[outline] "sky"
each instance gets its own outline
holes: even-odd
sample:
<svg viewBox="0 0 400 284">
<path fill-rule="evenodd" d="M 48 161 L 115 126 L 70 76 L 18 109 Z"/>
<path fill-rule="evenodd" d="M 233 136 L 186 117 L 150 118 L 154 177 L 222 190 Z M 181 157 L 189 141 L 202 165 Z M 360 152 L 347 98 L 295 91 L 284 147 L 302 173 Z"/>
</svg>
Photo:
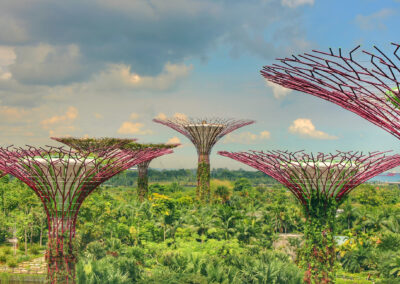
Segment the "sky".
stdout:
<svg viewBox="0 0 400 284">
<path fill-rule="evenodd" d="M 374 151 L 392 150 L 399 153 L 399 142 L 395 137 L 350 112 L 323 100 L 267 83 L 260 74 L 261 67 L 274 63 L 276 59 L 317 49 L 341 48 L 349 51 L 359 44 L 368 49 L 375 45 L 390 53 L 390 42 L 400 42 L 398 36 L 400 0 L 246 0 L 117 0 L 59 1 L 37 0 L 8 1 L 0 0 L 0 126 L 2 146 L 47 145 L 60 145 L 49 136 L 102 137 L 137 138 L 139 142 L 177 142 L 182 144 L 174 153 L 154 160 L 150 166 L 157 168 L 195 168 L 197 163 L 196 150 L 188 139 L 171 129 L 151 121 L 158 116 L 221 117 L 257 120 L 255 124 L 241 128 L 222 139 L 213 149 L 211 161 L 213 168 L 250 169 L 242 164 L 216 154 L 218 150 L 241 151 L 250 150 L 305 150 L 309 152 L 333 152 L 337 150 Z"/>
</svg>

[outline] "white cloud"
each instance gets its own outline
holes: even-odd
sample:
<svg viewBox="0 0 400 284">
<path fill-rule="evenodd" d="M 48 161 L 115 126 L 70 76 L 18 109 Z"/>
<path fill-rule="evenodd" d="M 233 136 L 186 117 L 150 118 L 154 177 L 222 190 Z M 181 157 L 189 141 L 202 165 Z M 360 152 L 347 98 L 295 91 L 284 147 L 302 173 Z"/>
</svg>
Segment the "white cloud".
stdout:
<svg viewBox="0 0 400 284">
<path fill-rule="evenodd" d="M 269 81 L 266 81 L 266 83 L 272 90 L 273 94 L 276 99 L 280 99 L 284 97 L 289 93 L 291 92 L 291 89 L 285 88 L 280 85 L 277 84 Z"/>
<path fill-rule="evenodd" d="M 12 47 L 6 46 L 0 46 L 0 80 L 8 80 L 12 77 L 12 73 L 10 72 L 9 71 L 8 67 L 15 62 L 16 56 L 16 55 Z"/>
<path fill-rule="evenodd" d="M 312 5 L 314 4 L 314 0 L 281 0 L 281 4 L 284 6 L 291 8 L 294 8 L 303 5 Z"/>
<path fill-rule="evenodd" d="M 140 115 L 136 113 L 132 113 L 130 116 L 130 119 L 134 120 L 138 118 L 139 118 Z"/>
<path fill-rule="evenodd" d="M 53 125 L 67 122 L 71 122 L 75 120 L 78 116 L 78 111 L 76 107 L 70 106 L 64 115 L 57 116 L 57 115 L 41 121 L 41 125 L 46 129 Z"/>
<path fill-rule="evenodd" d="M 188 116 L 186 114 L 182 113 L 175 113 L 173 116 L 174 118 L 186 121 L 188 120 Z"/>
<path fill-rule="evenodd" d="M 88 82 L 87 86 L 100 90 L 119 89 L 132 89 L 160 91 L 167 90 L 175 86 L 178 81 L 188 76 L 193 68 L 192 65 L 166 63 L 163 70 L 160 74 L 153 76 L 145 76 L 132 72 L 130 66 L 123 64 L 117 64 L 109 65 L 108 69 L 94 76 L 92 81 Z"/>
<path fill-rule="evenodd" d="M 150 134 L 153 132 L 150 130 L 145 130 L 143 129 L 145 125 L 144 124 L 139 122 L 134 122 L 126 121 L 122 123 L 122 124 L 118 130 L 117 132 L 120 134 L 136 134 L 143 135 Z"/>
<path fill-rule="evenodd" d="M 265 130 L 266 131 L 262 131 L 258 134 L 253 133 L 249 132 L 235 133 L 230 133 L 224 138 L 222 142 L 225 144 L 232 143 L 248 144 L 252 144 L 263 141 L 264 140 L 270 139 L 270 132 Z"/>
<path fill-rule="evenodd" d="M 15 79 L 22 83 L 29 84 L 51 84 L 49 85 L 62 84 L 71 81 L 77 80 L 79 76 L 82 77 L 81 71 L 85 68 L 81 64 L 81 60 L 82 58 L 79 47 L 75 44 L 71 44 L 63 46 L 57 46 L 42 43 L 34 46 L 24 46 L 15 48 L 16 58 L 14 63 L 9 68 Z"/>
<path fill-rule="evenodd" d="M 303 118 L 299 118 L 295 120 L 294 120 L 292 124 L 289 128 L 289 132 L 291 133 L 301 135 L 299 136 L 310 138 L 327 140 L 338 139 L 338 137 L 330 135 L 324 132 L 317 130 L 310 119 Z"/>
<path fill-rule="evenodd" d="M 165 143 L 168 144 L 181 144 L 181 142 L 179 138 L 175 136 L 171 138 Z"/>
<path fill-rule="evenodd" d="M 166 120 L 167 118 L 166 114 L 162 113 L 160 113 L 154 118 L 162 120 Z"/>
<path fill-rule="evenodd" d="M 381 10 L 369 15 L 357 15 L 355 19 L 356 24 L 363 30 L 367 30 L 369 31 L 378 29 L 379 30 L 384 30 L 388 27 L 384 24 L 384 20 L 391 16 L 395 15 L 395 11 L 391 9 L 385 8 Z"/>
<path fill-rule="evenodd" d="M 77 129 L 78 128 L 73 125 L 73 123 L 76 119 L 78 116 L 78 111 L 76 107 L 70 106 L 66 111 L 64 115 L 58 115 L 42 120 L 41 123 L 42 128 L 48 130 L 50 136 L 70 136 L 72 132 L 76 131 Z"/>
</svg>

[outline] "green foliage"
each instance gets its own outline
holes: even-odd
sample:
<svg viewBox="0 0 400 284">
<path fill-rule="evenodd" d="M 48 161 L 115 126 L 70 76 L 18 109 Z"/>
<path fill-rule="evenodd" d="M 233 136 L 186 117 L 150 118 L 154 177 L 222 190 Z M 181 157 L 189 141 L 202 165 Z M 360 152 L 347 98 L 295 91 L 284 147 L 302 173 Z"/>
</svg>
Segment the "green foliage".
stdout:
<svg viewBox="0 0 400 284">
<path fill-rule="evenodd" d="M 238 191 L 242 192 L 243 191 L 247 191 L 251 189 L 251 185 L 250 181 L 246 178 L 240 178 L 234 183 L 234 187 L 233 189 L 234 191 Z"/>
<path fill-rule="evenodd" d="M 335 243 L 334 239 L 335 231 L 335 218 L 338 205 L 334 198 L 327 197 L 323 194 L 320 194 L 316 191 L 312 191 L 310 195 L 306 200 L 306 203 L 304 207 L 304 213 L 307 218 L 304 229 L 304 244 L 302 249 L 300 252 L 299 264 L 306 270 L 305 278 L 307 283 L 330 283 L 334 281 L 336 267 L 335 262 L 336 258 Z"/>
</svg>

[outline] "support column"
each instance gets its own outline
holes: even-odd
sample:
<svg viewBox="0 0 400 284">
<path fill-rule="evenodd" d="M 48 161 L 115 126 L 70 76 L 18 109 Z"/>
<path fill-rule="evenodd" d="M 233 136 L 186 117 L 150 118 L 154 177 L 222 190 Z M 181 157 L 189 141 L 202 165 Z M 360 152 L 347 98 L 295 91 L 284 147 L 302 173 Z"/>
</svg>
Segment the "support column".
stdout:
<svg viewBox="0 0 400 284">
<path fill-rule="evenodd" d="M 46 254 L 46 260 L 48 264 L 48 283 L 75 283 L 75 274 L 76 254 L 73 247 L 73 242 L 75 234 L 75 222 L 70 219 L 65 219 L 57 217 L 55 217 L 48 219 L 50 220 L 48 237 L 48 250 Z"/>
<path fill-rule="evenodd" d="M 147 198 L 148 194 L 148 168 L 151 161 L 146 161 L 137 165 L 138 169 L 137 190 L 137 194 L 140 201 L 142 202 Z"/>
<path fill-rule="evenodd" d="M 209 154 L 199 154 L 198 159 L 197 180 L 197 184 L 196 195 L 197 199 L 203 202 L 209 202 L 210 200 L 210 165 Z"/>
<path fill-rule="evenodd" d="M 305 270 L 304 282 L 308 284 L 315 283 L 334 283 L 335 277 L 335 272 L 336 252 L 334 236 L 335 234 L 335 217 L 337 209 L 337 203 L 333 200 L 323 198 L 318 200 L 314 197 L 307 208 L 305 208 L 306 222 L 304 229 L 304 246 L 300 253 L 300 264 Z"/>
</svg>

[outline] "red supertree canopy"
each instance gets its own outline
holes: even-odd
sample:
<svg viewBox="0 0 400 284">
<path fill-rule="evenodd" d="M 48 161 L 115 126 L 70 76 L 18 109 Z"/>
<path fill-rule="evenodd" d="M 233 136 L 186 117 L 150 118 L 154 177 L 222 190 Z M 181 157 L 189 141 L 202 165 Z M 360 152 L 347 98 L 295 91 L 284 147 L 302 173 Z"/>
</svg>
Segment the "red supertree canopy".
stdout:
<svg viewBox="0 0 400 284">
<path fill-rule="evenodd" d="M 340 48 L 337 52 L 331 49 L 327 52 L 316 51 L 278 60 L 280 64 L 264 67 L 261 73 L 267 80 L 287 88 L 307 93 L 334 103 L 359 115 L 389 132 L 396 137 L 400 139 L 400 69 L 399 44 L 392 43 L 393 49 L 392 54 L 386 53 L 374 45 L 374 51 L 361 50 L 359 46 L 345 54 Z"/>
<path fill-rule="evenodd" d="M 80 206 L 88 195 L 99 185 L 118 173 L 144 161 L 172 152 L 170 149 L 153 148 L 132 150 L 104 149 L 98 149 L 101 154 L 86 152 L 78 152 L 72 149 L 65 150 L 61 147 L 36 148 L 30 147 L 26 149 L 20 148 L 9 149 L 0 148 L 0 159 L 4 164 L 7 172 L 25 183 L 34 190 L 41 200 L 47 215 L 49 226 L 49 249 L 47 254 L 48 266 L 48 276 L 51 283 L 59 282 L 74 282 L 74 273 L 75 257 L 72 246 L 72 241 L 75 235 L 75 225 Z"/>
<path fill-rule="evenodd" d="M 327 154 L 319 153 L 315 155 L 306 153 L 302 151 L 292 153 L 287 151 L 273 151 L 261 152 L 255 151 L 231 153 L 233 152 L 220 151 L 218 154 L 234 159 L 250 166 L 265 173 L 278 181 L 287 187 L 296 197 L 302 204 L 306 204 L 313 193 L 324 195 L 327 198 L 335 198 L 338 203 L 353 189 L 367 180 L 383 172 L 400 165 L 400 155 L 394 155 L 386 156 L 384 152 L 378 152 L 370 153 L 365 155 L 359 152 L 338 152 L 334 154 Z"/>
<path fill-rule="evenodd" d="M 209 155 L 213 146 L 215 145 L 217 141 L 227 134 L 237 129 L 250 124 L 252 124 L 256 121 L 250 120 L 237 120 L 233 119 L 211 118 L 183 118 L 175 118 L 157 119 L 153 119 L 154 122 L 162 124 L 175 130 L 186 136 L 196 147 L 198 154 Z"/>
</svg>

